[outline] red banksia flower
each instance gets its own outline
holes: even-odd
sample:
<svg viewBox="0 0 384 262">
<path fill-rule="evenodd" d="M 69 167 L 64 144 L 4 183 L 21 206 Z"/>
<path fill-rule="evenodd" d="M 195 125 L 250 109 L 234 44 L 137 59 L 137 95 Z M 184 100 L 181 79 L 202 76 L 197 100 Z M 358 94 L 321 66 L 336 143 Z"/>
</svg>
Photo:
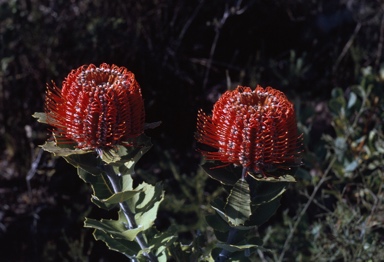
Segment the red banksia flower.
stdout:
<svg viewBox="0 0 384 262">
<path fill-rule="evenodd" d="M 62 84 L 61 91 L 53 82 L 52 86 L 47 86 L 45 108 L 48 124 L 54 127 L 53 132 L 59 143 L 69 140 L 75 142 L 78 148 L 86 150 L 110 147 L 123 142 L 130 138 L 136 137 L 143 133 L 144 125 L 144 106 L 140 87 L 135 78 L 133 73 L 129 71 L 124 67 L 120 67 L 103 63 L 98 67 L 92 64 L 83 66 L 71 71 Z"/>
<path fill-rule="evenodd" d="M 207 160 L 217 160 L 227 164 L 231 164 L 242 166 L 250 171 L 261 174 L 265 177 L 268 173 L 278 169 L 289 169 L 301 163 L 300 150 L 302 137 L 298 135 L 295 114 L 293 105 L 282 92 L 270 87 L 264 88 L 259 86 L 254 90 L 248 87 L 238 86 L 236 90 L 225 92 L 215 104 L 213 109 L 212 116 L 207 116 L 201 109 L 198 114 L 196 138 L 198 142 L 212 147 L 213 151 L 200 150 Z"/>
</svg>

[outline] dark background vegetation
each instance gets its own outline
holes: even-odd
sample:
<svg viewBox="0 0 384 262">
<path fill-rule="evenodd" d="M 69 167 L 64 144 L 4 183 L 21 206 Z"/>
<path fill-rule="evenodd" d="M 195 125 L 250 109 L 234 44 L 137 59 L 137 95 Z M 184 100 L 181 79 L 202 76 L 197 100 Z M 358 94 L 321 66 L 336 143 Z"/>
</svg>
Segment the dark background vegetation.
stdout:
<svg viewBox="0 0 384 262">
<path fill-rule="evenodd" d="M 82 227 L 84 217 L 109 217 L 90 204 L 90 189 L 78 178 L 74 169 L 63 160 L 54 158 L 37 147 L 48 138 L 47 127 L 38 123 L 30 115 L 43 111 L 45 86 L 52 80 L 59 84 L 70 71 L 84 64 L 104 62 L 126 67 L 134 73 L 141 86 L 146 108 L 146 122 L 162 121 L 161 127 L 148 131 L 154 146 L 138 165 L 138 175 L 149 182 L 164 181 L 167 197 L 158 216 L 158 228 L 165 228 L 171 223 L 180 224 L 180 238 L 190 242 L 197 229 L 203 229 L 201 214 L 207 210 L 201 210 L 220 184 L 206 179 L 199 168 L 201 161 L 194 139 L 197 109 L 203 108 L 207 113 L 221 93 L 239 84 L 254 87 L 258 84 L 282 90 L 296 105 L 300 127 L 306 131 L 306 152 L 313 157 L 299 172 L 298 181 L 284 196 L 279 212 L 261 231 L 261 235 L 267 235 L 274 228 L 280 228 L 279 235 L 265 240 L 271 249 L 281 249 L 289 227 L 307 200 L 305 193 L 313 191 L 317 180 L 315 170 L 324 170 L 329 152 L 320 138 L 325 134 L 335 137 L 336 133 L 327 104 L 335 87 L 340 87 L 343 94 L 348 94 L 350 87 L 361 82 L 362 69 L 369 67 L 372 75 L 379 76 L 383 60 L 384 26 L 384 4 L 377 0 L 259 0 L 249 1 L 187 0 L 181 1 L 161 0 L 125 1 L 83 0 L 0 0 L 0 241 L 2 261 L 111 261 L 124 258 L 119 254 L 108 250 L 103 243 L 94 241 L 90 231 Z M 300 260 L 320 252 L 316 244 L 302 233 L 295 243 L 302 243 L 286 252 L 287 261 Z M 306 220 L 299 230 L 309 231 L 317 229 L 308 225 L 314 222 L 335 223 L 318 215 L 325 211 L 313 204 L 305 213 Z M 334 196 L 324 203 L 334 215 L 339 198 Z M 334 235 L 328 227 L 330 238 L 325 235 L 323 246 L 332 243 Z M 345 180 L 343 185 L 335 189 L 329 183 L 327 190 L 344 191 Z M 369 128 L 381 127 L 381 119 L 377 118 Z M 381 185 L 378 181 L 376 197 L 381 197 Z M 260 260 L 267 259 L 269 255 L 260 252 Z M 187 199 L 182 204 L 175 199 Z M 352 184 L 361 183 L 357 178 Z"/>
</svg>

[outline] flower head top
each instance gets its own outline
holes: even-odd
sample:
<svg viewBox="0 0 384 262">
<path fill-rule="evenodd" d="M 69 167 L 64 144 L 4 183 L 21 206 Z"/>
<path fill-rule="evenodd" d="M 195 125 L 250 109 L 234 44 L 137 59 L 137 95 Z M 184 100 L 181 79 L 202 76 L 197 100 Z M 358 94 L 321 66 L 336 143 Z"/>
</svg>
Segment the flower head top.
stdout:
<svg viewBox="0 0 384 262">
<path fill-rule="evenodd" d="M 213 147 L 213 151 L 201 151 L 207 160 L 217 160 L 227 164 L 239 165 L 253 172 L 268 176 L 268 172 L 277 169 L 288 169 L 301 163 L 300 150 L 302 136 L 298 135 L 293 104 L 289 102 L 284 93 L 270 87 L 264 88 L 259 86 L 254 90 L 248 87 L 238 86 L 236 90 L 225 92 L 215 104 L 213 109 L 212 116 L 207 116 L 201 109 L 198 114 L 197 131 L 196 139 L 201 143 Z"/>
<path fill-rule="evenodd" d="M 129 71 L 124 67 L 120 67 L 103 63 L 98 67 L 92 64 L 79 67 L 78 69 L 72 70 L 63 82 L 61 91 L 53 82 L 53 85 L 47 87 L 45 107 L 47 118 L 47 123 L 55 128 L 53 132 L 58 139 L 72 141 L 76 143 L 78 148 L 86 150 L 99 149 L 107 147 L 111 147 L 128 139 L 136 137 L 143 133 L 144 125 L 144 106 L 140 88 L 133 73 Z"/>
</svg>

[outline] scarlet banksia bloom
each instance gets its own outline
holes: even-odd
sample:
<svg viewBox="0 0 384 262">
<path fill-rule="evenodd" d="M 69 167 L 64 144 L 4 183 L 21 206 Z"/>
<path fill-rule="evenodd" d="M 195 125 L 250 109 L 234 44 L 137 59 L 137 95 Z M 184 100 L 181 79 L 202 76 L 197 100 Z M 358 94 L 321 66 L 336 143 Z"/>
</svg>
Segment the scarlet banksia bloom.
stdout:
<svg viewBox="0 0 384 262">
<path fill-rule="evenodd" d="M 45 108 L 48 124 L 54 127 L 53 133 L 58 140 L 57 142 L 73 141 L 77 144 L 77 148 L 87 150 L 111 147 L 117 144 L 122 143 L 127 139 L 136 137 L 143 133 L 144 125 L 144 106 L 140 87 L 135 78 L 134 74 L 124 67 L 120 67 L 103 63 L 98 67 L 92 64 L 79 67 L 78 69 L 72 70 L 62 83 L 62 90 L 53 83 L 52 86 L 47 85 Z"/>
<path fill-rule="evenodd" d="M 212 151 L 200 150 L 207 160 L 217 160 L 227 164 L 232 164 L 243 167 L 250 171 L 261 174 L 265 177 L 271 171 L 278 169 L 289 169 L 301 163 L 300 150 L 302 137 L 298 135 L 294 107 L 293 105 L 282 92 L 270 87 L 264 88 L 257 86 L 255 91 L 248 87 L 238 86 L 235 90 L 225 92 L 215 104 L 211 116 L 206 115 L 201 109 L 198 113 L 197 128 L 196 138 L 198 142 L 212 147 Z"/>
</svg>

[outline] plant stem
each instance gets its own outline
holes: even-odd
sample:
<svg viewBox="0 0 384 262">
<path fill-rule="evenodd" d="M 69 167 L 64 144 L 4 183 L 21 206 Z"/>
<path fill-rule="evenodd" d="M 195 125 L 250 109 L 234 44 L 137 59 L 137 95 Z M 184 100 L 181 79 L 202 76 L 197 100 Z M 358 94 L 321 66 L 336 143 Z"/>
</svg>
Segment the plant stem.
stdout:
<svg viewBox="0 0 384 262">
<path fill-rule="evenodd" d="M 223 248 L 219 255 L 218 256 L 215 260 L 217 262 L 223 262 L 228 260 L 229 251 Z M 235 228 L 231 227 L 231 229 L 229 230 L 227 239 L 226 244 L 232 244 L 233 241 L 236 234 L 238 230 Z M 242 173 L 242 181 L 245 181 L 245 177 L 248 170 L 248 168 L 244 167 L 243 166 Z"/>
<path fill-rule="evenodd" d="M 217 262 L 223 262 L 228 260 L 229 251 L 223 248 L 219 255 L 218 256 L 215 260 Z M 226 244 L 231 244 L 238 230 L 235 228 L 231 228 L 228 233 L 228 235 L 227 239 Z"/>
<path fill-rule="evenodd" d="M 122 192 L 121 191 L 121 182 L 118 175 L 114 172 L 113 168 L 109 165 L 105 165 L 104 168 L 103 168 L 112 186 L 114 193 Z M 144 251 L 148 249 L 148 245 L 146 241 L 142 232 L 139 232 L 136 236 L 136 241 L 139 245 L 142 250 L 144 255 L 148 260 L 149 261 L 153 262 L 157 262 L 159 260 L 150 252 Z M 120 202 L 119 204 L 120 208 L 123 212 L 128 222 L 128 229 L 132 229 L 137 228 L 137 224 L 135 220 L 134 215 L 129 207 L 126 202 Z"/>
</svg>

